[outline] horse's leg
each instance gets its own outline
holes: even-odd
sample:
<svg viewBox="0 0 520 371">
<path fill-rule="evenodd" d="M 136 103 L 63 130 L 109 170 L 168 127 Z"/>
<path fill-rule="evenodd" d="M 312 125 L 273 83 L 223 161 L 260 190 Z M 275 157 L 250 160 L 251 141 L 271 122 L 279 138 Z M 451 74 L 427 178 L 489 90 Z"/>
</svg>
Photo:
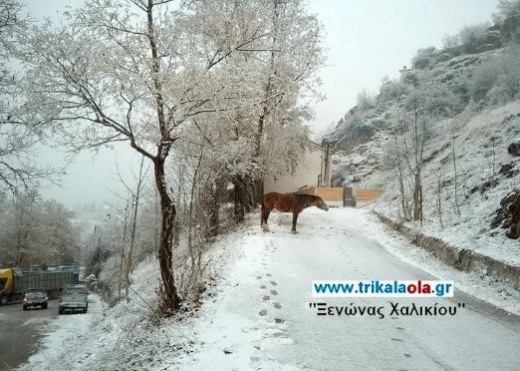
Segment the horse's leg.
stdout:
<svg viewBox="0 0 520 371">
<path fill-rule="evenodd" d="M 265 202 L 262 202 L 261 217 L 261 226 L 264 231 L 269 231 L 268 225 L 267 224 L 267 220 L 269 216 L 270 212 L 266 207 L 265 204 Z"/>
<path fill-rule="evenodd" d="M 264 230 L 267 231 L 269 231 L 269 228 L 267 222 L 268 218 L 270 214 L 270 211 L 268 210 L 266 210 L 265 217 L 265 226 Z"/>
<path fill-rule="evenodd" d="M 295 212 L 293 212 L 293 220 L 292 231 L 293 233 L 297 233 L 296 228 L 297 221 L 299 213 Z"/>
<path fill-rule="evenodd" d="M 261 227 L 263 230 L 265 222 L 265 216 L 264 218 L 265 212 L 265 206 L 264 201 L 262 201 L 261 210 Z"/>
</svg>

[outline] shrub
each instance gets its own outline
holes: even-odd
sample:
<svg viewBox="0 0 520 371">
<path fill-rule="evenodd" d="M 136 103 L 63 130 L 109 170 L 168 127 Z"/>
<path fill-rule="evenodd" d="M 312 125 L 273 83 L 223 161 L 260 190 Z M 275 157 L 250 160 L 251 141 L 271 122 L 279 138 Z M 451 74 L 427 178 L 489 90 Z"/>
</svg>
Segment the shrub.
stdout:
<svg viewBox="0 0 520 371">
<path fill-rule="evenodd" d="M 427 111 L 430 115 L 444 117 L 451 117 L 464 109 L 464 105 L 463 100 L 449 89 L 444 86 L 429 86 L 426 93 L 426 101 Z"/>
<path fill-rule="evenodd" d="M 492 60 L 483 63 L 476 67 L 473 75 L 469 82 L 469 92 L 472 99 L 477 103 L 484 99 L 488 93 L 495 85 L 498 79 L 499 71 L 496 61 Z"/>
<path fill-rule="evenodd" d="M 503 54 L 500 60 L 500 65 L 502 74 L 500 81 L 503 85 L 510 99 L 514 99 L 520 91 L 520 44 L 516 43 L 511 43 L 508 48 L 505 49 Z"/>
<path fill-rule="evenodd" d="M 494 20 L 496 23 L 501 25 L 500 30 L 503 37 L 507 40 L 520 40 L 520 0 L 500 0 L 498 6 L 498 12 L 494 16 Z"/>
<path fill-rule="evenodd" d="M 403 83 L 398 81 L 392 80 L 388 80 L 383 83 L 380 89 L 380 93 L 377 97 L 377 104 L 384 104 L 389 101 L 399 101 L 406 97 L 409 92 L 410 87 Z"/>
<path fill-rule="evenodd" d="M 427 47 L 429 48 L 419 49 L 417 53 L 412 60 L 412 64 L 413 68 L 418 69 L 431 69 L 437 62 L 438 53 L 435 47 Z"/>
<path fill-rule="evenodd" d="M 357 106 L 361 108 L 359 109 L 366 110 L 367 110 L 375 106 L 375 98 L 367 93 L 365 89 L 362 92 L 357 95 Z"/>
<path fill-rule="evenodd" d="M 476 53 L 482 51 L 482 46 L 487 43 L 487 31 L 490 26 L 489 23 L 482 23 L 473 25 L 464 26 L 459 33 L 459 38 L 461 43 L 460 47 L 461 47 L 463 53 L 467 54 Z"/>
</svg>

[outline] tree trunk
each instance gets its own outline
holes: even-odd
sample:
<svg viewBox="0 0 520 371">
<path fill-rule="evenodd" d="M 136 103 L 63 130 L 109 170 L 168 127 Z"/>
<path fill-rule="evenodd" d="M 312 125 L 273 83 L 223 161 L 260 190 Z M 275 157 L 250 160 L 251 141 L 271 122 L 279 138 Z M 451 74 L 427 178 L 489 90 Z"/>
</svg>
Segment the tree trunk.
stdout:
<svg viewBox="0 0 520 371">
<path fill-rule="evenodd" d="M 439 172 L 437 176 L 437 210 L 439 215 L 439 219 L 440 225 L 442 229 L 444 228 L 442 216 L 442 187 L 441 176 L 441 172 Z"/>
<path fill-rule="evenodd" d="M 213 237 L 217 236 L 219 232 L 220 222 L 219 212 L 220 208 L 220 204 L 218 184 L 217 183 L 215 193 L 213 196 L 211 208 L 211 212 L 209 220 L 209 224 L 208 237 Z"/>
<path fill-rule="evenodd" d="M 124 210 L 125 215 L 123 233 L 121 245 L 120 269 L 119 276 L 118 293 L 118 297 L 121 298 L 122 286 L 123 274 L 125 258 L 125 252 L 127 228 L 128 210 L 129 206 L 127 200 L 127 205 Z M 127 294 L 128 292 L 128 287 L 126 290 Z M 126 283 L 128 286 L 128 281 Z"/>
<path fill-rule="evenodd" d="M 258 178 L 260 179 L 255 179 L 253 183 L 253 202 L 254 202 L 253 206 L 256 208 L 258 204 L 260 204 L 262 201 L 264 193 L 264 185 L 263 178 Z"/>
<path fill-rule="evenodd" d="M 135 195 L 134 199 L 132 221 L 130 233 L 130 244 L 128 253 L 127 264 L 125 274 L 125 278 L 126 286 L 125 295 L 128 299 L 128 288 L 130 284 L 130 279 L 129 277 L 133 267 L 133 258 L 135 246 L 136 233 L 137 227 L 137 221 L 139 205 L 140 200 L 141 196 L 141 192 L 142 184 L 144 180 L 143 173 L 143 169 L 145 157 L 142 155 L 140 166 L 137 186 Z"/>
<path fill-rule="evenodd" d="M 173 242 L 174 222 L 176 215 L 176 208 L 168 193 L 165 181 L 164 159 L 159 156 L 154 160 L 154 172 L 157 189 L 159 194 L 162 218 L 159 253 L 159 261 L 163 286 L 162 291 L 163 297 L 162 310 L 165 315 L 171 315 L 180 308 L 180 301 L 174 279 L 172 265 L 173 251 L 172 253 Z"/>
<path fill-rule="evenodd" d="M 254 205 L 253 192 L 254 184 L 253 186 L 254 181 L 252 175 L 248 173 L 243 179 L 244 188 L 243 186 L 244 205 L 245 213 L 250 213 L 253 208 L 254 210 Z"/>
<path fill-rule="evenodd" d="M 245 191 L 244 177 L 240 176 L 236 176 L 234 183 L 234 206 L 235 223 L 239 223 L 243 222 L 245 218 L 246 190 Z"/>
<path fill-rule="evenodd" d="M 421 221 L 421 223 L 423 219 L 422 210 L 422 202 L 423 204 L 422 195 L 422 187 L 420 173 L 415 174 L 414 187 L 414 194 L 413 198 L 414 200 L 414 204 L 413 217 L 414 221 Z"/>
<path fill-rule="evenodd" d="M 161 135 L 161 139 L 157 149 L 157 155 L 153 158 L 154 166 L 155 183 L 159 194 L 162 219 L 159 252 L 159 261 L 163 285 L 162 290 L 163 299 L 161 308 L 164 315 L 171 315 L 180 308 L 180 301 L 175 284 L 172 267 L 174 226 L 176 214 L 176 209 L 168 193 L 164 165 L 170 149 L 173 142 L 171 130 L 166 120 L 161 77 L 160 71 L 161 65 L 155 31 L 153 7 L 157 5 L 153 0 L 148 0 L 146 6 L 148 29 L 147 35 L 150 47 L 151 59 L 152 78 L 157 118 Z"/>
<path fill-rule="evenodd" d="M 208 236 L 211 237 L 217 236 L 219 232 L 220 222 L 220 218 L 219 214 L 222 201 L 224 195 L 226 191 L 226 183 L 224 179 L 219 177 L 215 181 L 214 185 L 215 189 L 212 199 L 211 212 L 209 222 L 209 227 Z"/>
<path fill-rule="evenodd" d="M 454 201 L 456 214 L 460 216 L 461 214 L 459 206 L 458 195 L 458 179 L 457 162 L 455 144 L 455 140 L 456 138 L 452 128 L 452 141 L 451 145 L 454 173 Z"/>
</svg>

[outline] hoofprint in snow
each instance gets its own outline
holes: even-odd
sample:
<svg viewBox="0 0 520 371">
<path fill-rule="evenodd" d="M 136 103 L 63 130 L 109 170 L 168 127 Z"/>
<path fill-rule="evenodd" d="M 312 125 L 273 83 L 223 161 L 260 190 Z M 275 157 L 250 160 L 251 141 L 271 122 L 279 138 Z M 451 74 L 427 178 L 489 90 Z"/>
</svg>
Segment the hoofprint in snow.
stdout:
<svg viewBox="0 0 520 371">
<path fill-rule="evenodd" d="M 207 290 L 201 310 L 191 318 L 163 320 L 160 326 L 152 324 L 153 315 L 148 306 L 153 302 L 159 278 L 156 260 L 144 261 L 134 273 L 130 301 L 103 309 L 99 302 L 85 315 L 62 316 L 50 324 L 55 330 L 42 340 L 43 347 L 21 370 L 43 369 L 62 370 L 288 370 L 305 369 L 321 370 L 354 369 L 446 369 L 477 369 L 483 365 L 498 369 L 512 369 L 520 363 L 520 355 L 515 351 L 520 345 L 520 321 L 515 315 L 500 314 L 501 321 L 482 316 L 481 304 L 488 313 L 496 311 L 461 291 L 474 295 L 516 314 L 520 314 L 520 295 L 515 290 L 445 266 L 427 253 L 415 247 L 385 227 L 367 210 L 340 208 L 325 212 L 312 208 L 300 214 L 297 235 L 290 234 L 291 214 L 272 214 L 269 234 L 260 230 L 258 214 L 242 229 L 223 237 L 215 243 L 210 253 L 214 262 L 212 276 L 218 276 L 219 288 Z M 451 318 L 397 318 L 387 315 L 385 319 L 370 317 L 318 317 L 311 307 L 311 281 L 321 279 L 347 280 L 360 279 L 442 279 L 455 281 L 456 290 L 454 299 L 418 299 L 412 302 L 427 305 L 452 305 L 458 301 L 466 301 L 467 307 Z M 359 299 L 327 300 L 332 305 L 347 305 L 353 300 L 356 304 L 389 306 L 388 300 L 373 298 Z M 459 355 L 481 352 L 481 356 L 468 359 Z M 461 350 L 451 357 L 447 356 L 454 347 Z"/>
</svg>

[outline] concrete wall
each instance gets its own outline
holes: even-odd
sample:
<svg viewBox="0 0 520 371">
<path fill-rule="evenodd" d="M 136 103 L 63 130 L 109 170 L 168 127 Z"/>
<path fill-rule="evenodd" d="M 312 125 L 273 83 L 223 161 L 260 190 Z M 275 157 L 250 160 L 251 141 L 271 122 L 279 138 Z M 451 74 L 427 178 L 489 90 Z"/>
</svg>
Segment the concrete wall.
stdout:
<svg viewBox="0 0 520 371">
<path fill-rule="evenodd" d="M 454 247 L 435 237 L 426 236 L 404 225 L 376 212 L 380 220 L 403 235 L 413 243 L 431 253 L 443 262 L 461 271 L 472 272 L 493 277 L 500 281 L 513 286 L 516 290 L 520 290 L 520 266 L 514 266 L 502 261 L 499 261 L 471 250 Z"/>
<path fill-rule="evenodd" d="M 312 143 L 311 149 L 306 151 L 294 174 L 288 174 L 275 177 L 271 176 L 266 176 L 264 182 L 264 193 L 275 191 L 283 193 L 294 192 L 305 186 L 310 187 L 318 185 L 319 177 L 321 173 L 323 186 L 330 186 L 330 154 L 328 161 L 328 167 L 325 161 L 327 156 L 326 150 Z"/>
</svg>

